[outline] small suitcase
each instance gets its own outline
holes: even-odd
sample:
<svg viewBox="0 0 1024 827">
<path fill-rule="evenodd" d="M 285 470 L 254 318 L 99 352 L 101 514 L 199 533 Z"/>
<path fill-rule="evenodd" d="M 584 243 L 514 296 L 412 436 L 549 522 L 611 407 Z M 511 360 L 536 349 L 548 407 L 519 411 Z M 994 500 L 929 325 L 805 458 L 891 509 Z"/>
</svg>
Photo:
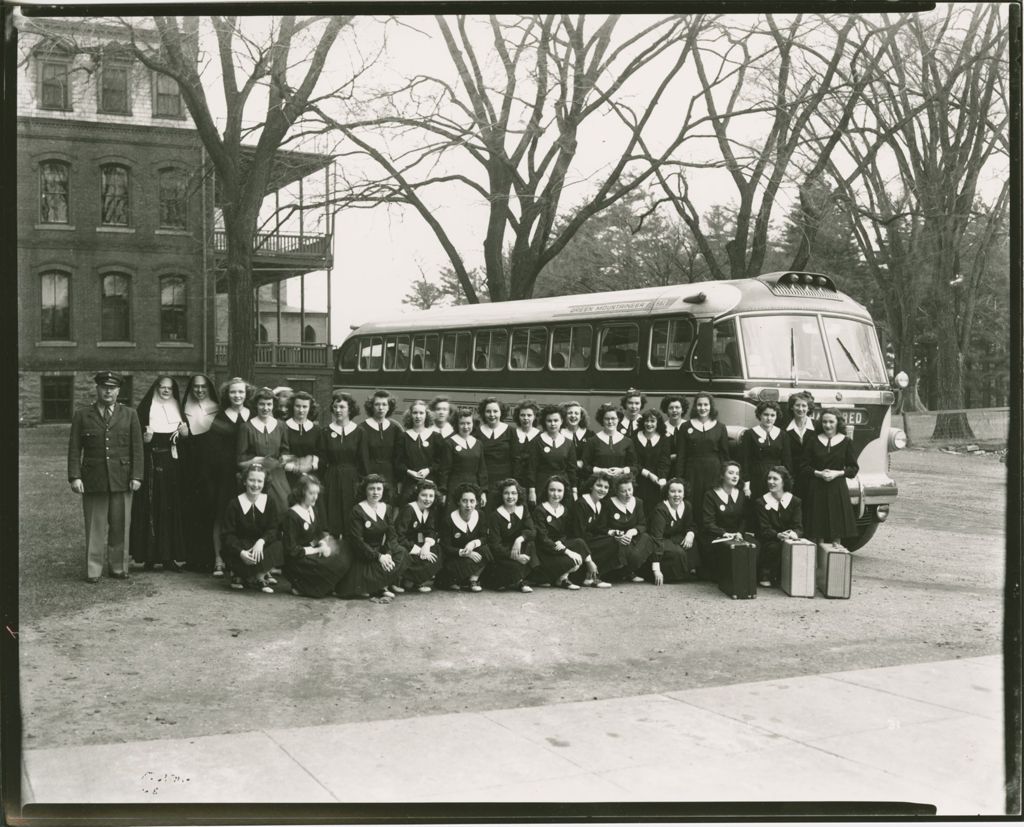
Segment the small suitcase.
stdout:
<svg viewBox="0 0 1024 827">
<path fill-rule="evenodd" d="M 718 570 L 718 582 L 720 590 L 734 599 L 757 598 L 757 547 L 755 543 L 744 540 L 731 540 L 717 544 L 716 563 Z"/>
<path fill-rule="evenodd" d="M 852 556 L 849 551 L 840 545 L 835 546 L 831 544 L 817 543 L 816 568 L 817 588 L 827 598 L 836 598 L 847 599 L 851 596 L 852 574 Z"/>
<path fill-rule="evenodd" d="M 807 539 L 799 539 L 783 541 L 781 553 L 781 588 L 789 596 L 814 598 L 816 583 L 816 551 L 815 544 Z"/>
</svg>

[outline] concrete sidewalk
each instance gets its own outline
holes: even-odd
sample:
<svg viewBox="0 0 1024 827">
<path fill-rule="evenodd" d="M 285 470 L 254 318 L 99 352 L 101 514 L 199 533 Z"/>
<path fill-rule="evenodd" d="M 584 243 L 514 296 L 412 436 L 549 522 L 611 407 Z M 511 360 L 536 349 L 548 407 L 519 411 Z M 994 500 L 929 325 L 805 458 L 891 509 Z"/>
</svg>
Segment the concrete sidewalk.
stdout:
<svg viewBox="0 0 1024 827">
<path fill-rule="evenodd" d="M 587 702 L 289 729 L 268 729 L 239 734 L 26 751 L 24 803 L 405 802 L 844 801 L 899 801 L 935 804 L 940 815 L 1004 814 L 1003 713 L 1001 657 L 991 656 Z"/>
</svg>

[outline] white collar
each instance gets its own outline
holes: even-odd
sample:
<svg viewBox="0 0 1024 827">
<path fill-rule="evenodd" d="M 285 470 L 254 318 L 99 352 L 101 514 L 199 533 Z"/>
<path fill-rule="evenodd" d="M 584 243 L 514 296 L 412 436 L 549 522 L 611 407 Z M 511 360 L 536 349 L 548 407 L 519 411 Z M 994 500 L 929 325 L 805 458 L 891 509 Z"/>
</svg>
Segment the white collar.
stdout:
<svg viewBox="0 0 1024 827">
<path fill-rule="evenodd" d="M 714 491 L 717 496 L 722 500 L 722 502 L 727 504 L 730 499 L 733 503 L 737 502 L 739 494 L 739 488 L 733 488 L 730 494 L 727 495 L 721 488 L 715 488 Z"/>
<path fill-rule="evenodd" d="M 596 513 L 599 514 L 601 510 L 601 504 L 599 501 L 595 501 L 590 493 L 586 493 L 582 495 L 581 499 L 587 502 L 592 510 Z"/>
<path fill-rule="evenodd" d="M 307 432 L 311 430 L 315 427 L 314 423 L 308 419 L 301 425 L 292 418 L 289 418 L 285 423 L 291 430 L 298 431 Z"/>
<path fill-rule="evenodd" d="M 779 511 L 780 501 L 782 508 L 788 508 L 793 496 L 791 492 L 784 492 L 780 500 L 776 499 L 770 492 L 764 494 L 762 498 L 765 504 L 766 510 Z"/>
<path fill-rule="evenodd" d="M 766 432 L 761 425 L 755 425 L 752 430 L 763 440 L 769 436 L 773 440 L 777 439 L 781 431 L 777 426 L 772 426 L 770 430 Z"/>
<path fill-rule="evenodd" d="M 421 510 L 417 502 L 415 501 L 409 504 L 420 523 L 426 523 L 428 518 L 430 509 L 425 510 Z"/>
<path fill-rule="evenodd" d="M 514 508 L 511 514 L 504 505 L 498 507 L 496 511 L 504 516 L 507 520 L 511 521 L 513 514 L 519 519 L 523 518 L 524 507 L 517 504 Z"/>
<path fill-rule="evenodd" d="M 279 423 L 279 420 L 272 418 L 265 422 L 261 421 L 258 417 L 252 417 L 249 421 L 255 430 L 267 434 L 272 433 L 277 427 Z"/>
<path fill-rule="evenodd" d="M 457 510 L 451 513 L 451 520 L 455 526 L 465 533 L 471 533 L 476 527 L 479 521 L 479 511 L 474 510 L 468 522 L 463 520 Z"/>
<path fill-rule="evenodd" d="M 343 436 L 349 436 L 358 426 L 354 423 L 350 421 L 346 422 L 344 426 L 340 426 L 332 421 L 328 426 L 331 430 Z"/>
<path fill-rule="evenodd" d="M 644 432 L 637 432 L 637 439 L 645 446 L 656 446 L 659 442 L 661 438 L 661 435 L 657 433 L 652 434 L 649 438 Z"/>
<path fill-rule="evenodd" d="M 291 506 L 291 510 L 299 516 L 306 522 L 312 524 L 315 520 L 314 510 L 311 508 L 308 509 L 296 503 L 295 505 Z"/>
<path fill-rule="evenodd" d="M 835 445 L 839 444 L 847 438 L 842 434 L 836 434 L 831 439 L 831 444 Z M 818 437 L 819 442 L 823 445 L 828 445 L 828 437 L 823 434 L 819 434 Z"/>
<path fill-rule="evenodd" d="M 542 442 L 551 447 L 557 448 L 566 442 L 566 438 L 560 433 L 553 438 L 546 432 L 540 434 L 539 438 Z"/>
<path fill-rule="evenodd" d="M 680 505 L 677 513 L 670 501 L 666 500 L 663 502 L 672 518 L 677 520 L 681 518 L 685 511 L 685 499 Z"/>
<path fill-rule="evenodd" d="M 487 439 L 492 439 L 500 437 L 506 432 L 509 426 L 507 422 L 499 422 L 493 429 L 482 423 L 478 426 L 480 431 Z"/>
<path fill-rule="evenodd" d="M 711 429 L 717 424 L 717 420 L 709 420 L 702 425 L 699 420 L 691 419 L 689 422 L 689 426 L 695 430 L 705 432 Z"/>
<path fill-rule="evenodd" d="M 581 426 L 574 431 L 571 431 L 567 428 L 563 428 L 560 433 L 564 438 L 571 439 L 575 442 L 585 440 L 590 430 Z"/>
<path fill-rule="evenodd" d="M 411 438 L 426 443 L 435 431 L 434 426 L 424 427 L 422 431 L 417 433 L 414 429 L 405 429 L 405 433 Z"/>
<path fill-rule="evenodd" d="M 388 430 L 392 424 L 389 418 L 386 417 L 385 419 L 379 422 L 371 416 L 365 419 L 364 422 L 368 428 L 375 431 Z"/>
<path fill-rule="evenodd" d="M 448 422 L 444 422 L 440 427 L 434 426 L 436 430 L 440 433 L 442 437 L 446 438 L 454 433 L 455 431 L 454 427 Z"/>
<path fill-rule="evenodd" d="M 788 425 L 786 431 L 794 431 L 802 436 L 807 431 L 815 431 L 813 420 L 808 416 L 805 421 L 805 425 L 803 429 L 798 427 L 795 420 L 791 420 Z"/>
<path fill-rule="evenodd" d="M 454 444 L 466 449 L 471 449 L 477 442 L 476 438 L 471 435 L 464 437 L 454 432 L 449 438 Z"/>
<path fill-rule="evenodd" d="M 678 426 L 674 425 L 666 420 L 665 426 L 666 428 L 666 436 L 672 436 L 675 432 L 681 428 L 684 422 L 681 420 Z"/>
<path fill-rule="evenodd" d="M 549 502 L 545 501 L 542 505 L 544 509 L 548 511 L 553 516 L 557 518 L 562 516 L 565 512 L 565 506 L 561 503 L 557 504 L 554 508 Z"/>
<path fill-rule="evenodd" d="M 257 510 L 261 513 L 265 512 L 268 496 L 266 493 L 260 493 L 256 498 L 255 503 L 249 500 L 245 493 L 238 495 L 237 499 L 241 507 L 243 515 L 247 515 L 254 504 Z"/>
<path fill-rule="evenodd" d="M 386 515 L 386 511 L 387 507 L 385 503 L 381 502 L 377 503 L 376 506 L 372 506 L 365 500 L 359 503 L 360 507 L 372 518 L 383 519 Z"/>
<path fill-rule="evenodd" d="M 516 435 L 519 442 L 524 443 L 533 439 L 540 433 L 538 428 L 532 426 L 529 430 L 524 432 L 518 426 L 516 429 Z"/>
<path fill-rule="evenodd" d="M 250 417 L 251 413 L 248 408 L 243 407 L 237 410 L 229 407 L 224 409 L 224 412 L 227 417 L 232 423 L 236 423 L 240 415 L 242 420 L 245 423 Z"/>
<path fill-rule="evenodd" d="M 609 446 L 616 445 L 625 438 L 623 434 L 618 431 L 608 434 L 604 431 L 595 432 L 595 437 Z"/>
<path fill-rule="evenodd" d="M 613 501 L 617 509 L 626 513 L 632 514 L 634 512 L 636 505 L 636 499 L 634 495 L 629 501 L 624 502 L 617 497 L 613 497 Z"/>
</svg>

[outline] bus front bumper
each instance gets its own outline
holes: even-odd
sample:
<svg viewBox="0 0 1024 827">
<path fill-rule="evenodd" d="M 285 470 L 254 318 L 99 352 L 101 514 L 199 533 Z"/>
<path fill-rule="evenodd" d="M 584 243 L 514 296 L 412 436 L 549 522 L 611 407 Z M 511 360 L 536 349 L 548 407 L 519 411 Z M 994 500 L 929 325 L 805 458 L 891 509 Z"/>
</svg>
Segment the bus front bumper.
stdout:
<svg viewBox="0 0 1024 827">
<path fill-rule="evenodd" d="M 875 474 L 860 474 L 856 477 L 847 481 L 855 516 L 858 521 L 884 521 L 888 515 L 889 506 L 894 502 L 898 494 L 898 489 L 894 480 L 882 473 Z"/>
</svg>

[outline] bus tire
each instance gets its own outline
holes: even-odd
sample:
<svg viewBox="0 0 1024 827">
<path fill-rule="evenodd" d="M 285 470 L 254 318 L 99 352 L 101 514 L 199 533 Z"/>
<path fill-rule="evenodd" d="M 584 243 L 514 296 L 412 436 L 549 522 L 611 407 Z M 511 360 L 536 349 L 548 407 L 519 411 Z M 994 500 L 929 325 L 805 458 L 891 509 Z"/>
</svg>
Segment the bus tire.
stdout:
<svg viewBox="0 0 1024 827">
<path fill-rule="evenodd" d="M 872 521 L 873 522 L 857 525 L 858 532 L 855 536 L 847 539 L 846 548 L 852 552 L 861 548 L 867 544 L 873 537 L 880 523 Z"/>
</svg>

